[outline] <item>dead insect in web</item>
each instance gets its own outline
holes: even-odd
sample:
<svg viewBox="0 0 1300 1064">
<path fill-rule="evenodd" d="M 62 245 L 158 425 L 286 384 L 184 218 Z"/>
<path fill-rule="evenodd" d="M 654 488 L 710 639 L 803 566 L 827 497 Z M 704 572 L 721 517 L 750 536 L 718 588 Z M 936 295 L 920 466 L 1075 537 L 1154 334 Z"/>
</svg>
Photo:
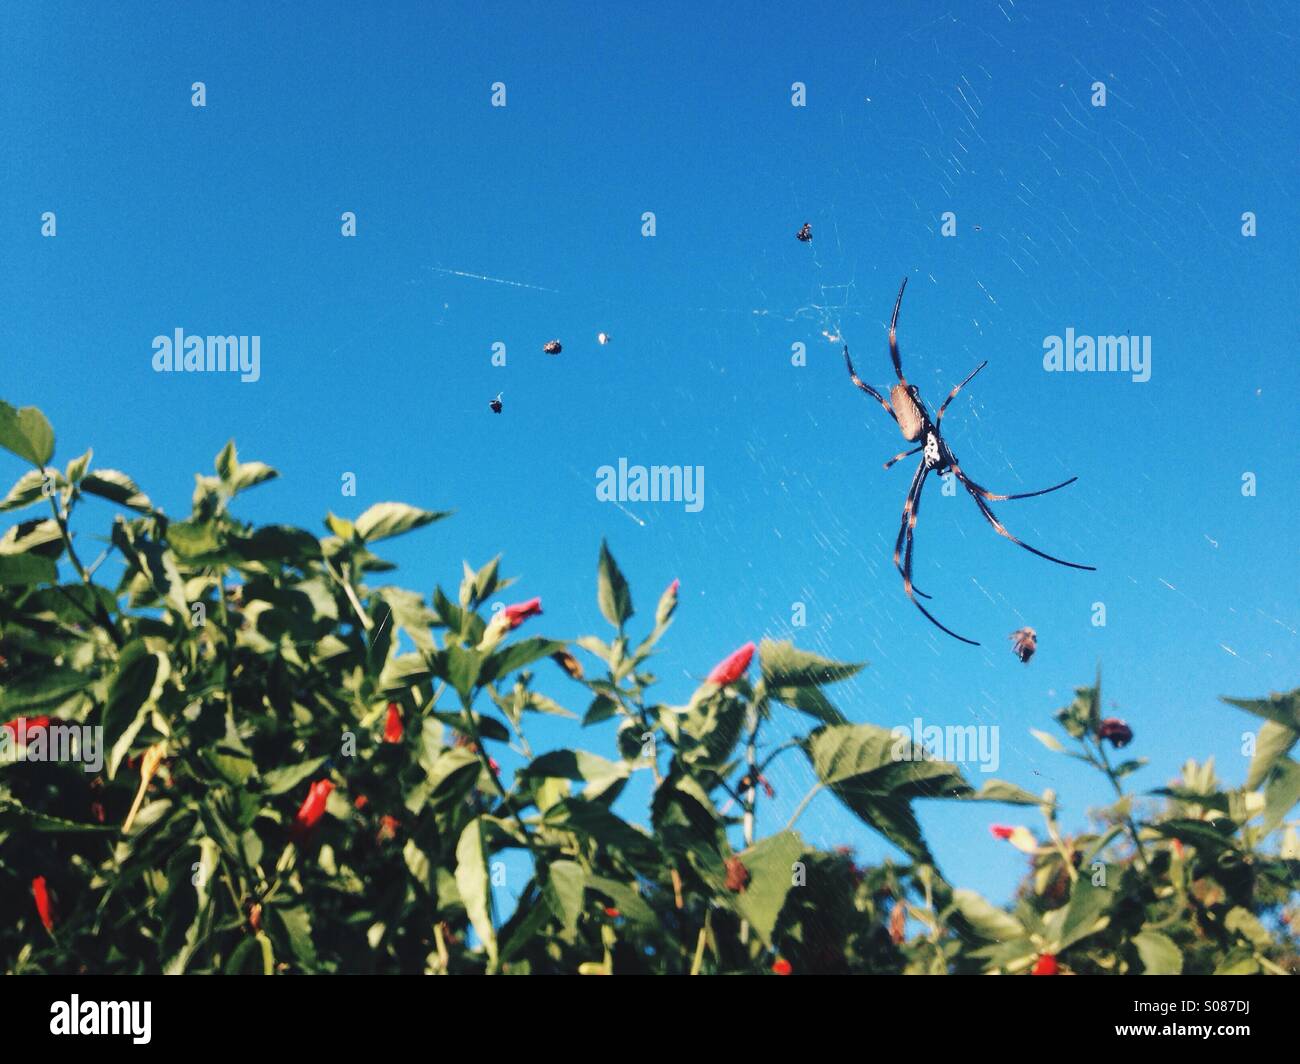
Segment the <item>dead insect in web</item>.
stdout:
<svg viewBox="0 0 1300 1064">
<path fill-rule="evenodd" d="M 597 336 L 597 342 L 601 345 L 605 345 L 609 343 L 611 338 L 606 332 L 600 332 Z"/>
<path fill-rule="evenodd" d="M 496 397 L 490 401 L 489 406 L 493 413 L 499 414 L 502 412 L 503 406 L 501 395 L 504 393 L 499 393 Z"/>
<path fill-rule="evenodd" d="M 1013 652 L 1022 663 L 1028 663 L 1036 651 L 1036 631 L 1029 627 L 1025 627 L 1010 634 L 1013 645 Z"/>
<path fill-rule="evenodd" d="M 549 355 L 559 355 L 562 351 L 562 346 L 560 341 L 558 339 L 549 341 L 543 345 L 543 351 Z"/>
<path fill-rule="evenodd" d="M 802 227 L 796 235 L 798 240 L 806 243 L 812 241 L 812 232 L 810 223 L 804 223 Z"/>
<path fill-rule="evenodd" d="M 743 893 L 746 889 L 751 878 L 750 873 L 739 857 L 733 856 L 725 860 L 724 867 L 726 876 L 724 885 L 726 890 L 733 893 Z"/>
</svg>

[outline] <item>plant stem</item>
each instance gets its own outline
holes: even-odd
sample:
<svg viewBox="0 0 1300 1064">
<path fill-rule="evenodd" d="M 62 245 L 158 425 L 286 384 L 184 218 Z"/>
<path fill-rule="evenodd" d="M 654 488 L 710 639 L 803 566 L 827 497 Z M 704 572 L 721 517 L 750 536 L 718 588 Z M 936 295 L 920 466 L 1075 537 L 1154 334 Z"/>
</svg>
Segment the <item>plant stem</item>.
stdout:
<svg viewBox="0 0 1300 1064">
<path fill-rule="evenodd" d="M 1123 817 L 1125 825 L 1134 844 L 1137 853 L 1141 860 L 1144 871 L 1149 871 L 1150 864 L 1131 814 L 1125 812 Z M 1118 797 L 1122 799 L 1127 797 L 1111 765 L 1099 738 L 1095 741 L 1103 770 L 1109 779 Z"/>
<path fill-rule="evenodd" d="M 793 814 L 787 824 L 785 830 L 791 830 L 811 800 L 822 790 L 824 785 L 820 781 L 816 783 L 804 797 L 796 808 Z"/>
</svg>

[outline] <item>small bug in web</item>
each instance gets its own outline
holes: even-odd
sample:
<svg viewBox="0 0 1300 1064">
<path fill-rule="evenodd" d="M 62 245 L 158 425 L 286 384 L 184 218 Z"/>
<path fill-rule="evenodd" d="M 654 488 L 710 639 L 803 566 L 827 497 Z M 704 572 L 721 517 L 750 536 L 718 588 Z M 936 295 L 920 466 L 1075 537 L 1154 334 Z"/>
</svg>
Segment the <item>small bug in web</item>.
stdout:
<svg viewBox="0 0 1300 1064">
<path fill-rule="evenodd" d="M 810 223 L 804 223 L 801 229 L 796 235 L 797 239 L 802 242 L 811 242 L 812 238 L 812 232 Z"/>
<path fill-rule="evenodd" d="M 562 346 L 560 341 L 557 339 L 546 342 L 543 346 L 544 353 L 551 355 L 556 355 L 562 352 Z"/>
<path fill-rule="evenodd" d="M 496 397 L 489 402 L 489 406 L 493 413 L 500 414 L 503 408 L 503 405 L 501 397 L 503 393 L 498 393 Z"/>
<path fill-rule="evenodd" d="M 1028 663 L 1036 651 L 1036 631 L 1030 627 L 1024 627 L 1012 633 L 1009 638 L 1013 641 L 1013 652 L 1022 663 Z"/>
<path fill-rule="evenodd" d="M 915 597 L 931 598 L 912 583 L 914 535 L 923 487 L 930 473 L 951 473 L 971 496 L 984 518 L 996 532 L 1031 553 L 1062 566 L 1093 572 L 1096 567 L 1065 561 L 1032 547 L 1011 534 L 997 518 L 987 503 L 1038 497 L 1075 483 L 1077 476 L 1043 490 L 1014 494 L 1000 494 L 989 491 L 965 475 L 941 434 L 940 427 L 945 411 L 955 397 L 987 364 L 987 359 L 951 390 L 932 420 L 917 387 L 909 383 L 904 376 L 897 339 L 897 322 L 907 279 L 903 278 L 893 310 L 888 333 L 890 353 L 898 383 L 891 386 L 888 400 L 856 375 L 847 345 L 843 348 L 846 364 L 851 379 L 858 388 L 877 401 L 897 424 L 904 438 L 910 442 L 922 440 L 918 446 L 898 454 L 883 465 L 886 470 L 904 458 L 919 453 L 923 455 L 907 494 L 894 552 L 894 564 L 902 576 L 906 594 L 929 621 L 949 635 L 965 643 L 978 646 L 978 642 L 959 635 L 940 623 Z"/>
</svg>

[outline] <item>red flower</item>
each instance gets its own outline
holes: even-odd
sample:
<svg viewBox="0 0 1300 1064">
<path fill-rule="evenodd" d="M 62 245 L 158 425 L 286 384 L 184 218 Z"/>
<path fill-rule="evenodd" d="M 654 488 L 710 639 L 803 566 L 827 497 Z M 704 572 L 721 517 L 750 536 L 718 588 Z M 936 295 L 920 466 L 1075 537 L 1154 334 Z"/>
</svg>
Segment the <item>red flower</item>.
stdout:
<svg viewBox="0 0 1300 1064">
<path fill-rule="evenodd" d="M 16 740 L 20 737 L 20 733 L 30 734 L 48 728 L 53 721 L 50 716 L 40 716 L 38 717 L 18 717 L 0 726 L 9 731 Z"/>
<path fill-rule="evenodd" d="M 996 838 L 1002 840 L 1007 840 L 1011 837 L 1015 830 L 1013 827 L 1004 825 L 991 825 L 990 830 L 992 835 Z"/>
<path fill-rule="evenodd" d="M 37 876 L 32 881 L 31 886 L 37 911 L 42 923 L 48 932 L 52 933 L 54 924 L 51 900 L 45 876 Z"/>
<path fill-rule="evenodd" d="M 384 815 L 381 819 L 381 824 L 380 829 L 377 835 L 377 841 L 381 842 L 395 838 L 401 823 L 399 819 L 391 815 Z"/>
<path fill-rule="evenodd" d="M 536 597 L 525 602 L 507 606 L 502 611 L 507 621 L 509 630 L 515 629 L 528 618 L 542 614 L 541 601 L 540 597 Z"/>
<path fill-rule="evenodd" d="M 1122 720 L 1118 718 L 1113 717 L 1102 720 L 1098 728 L 1097 736 L 1099 741 L 1109 739 L 1115 748 L 1122 748 L 1132 741 L 1133 733 L 1130 727 Z"/>
<path fill-rule="evenodd" d="M 296 839 L 301 839 L 316 825 L 324 814 L 327 800 L 334 787 L 333 783 L 326 778 L 315 782 L 311 785 L 308 795 L 296 813 L 291 830 Z"/>
<path fill-rule="evenodd" d="M 1057 961 L 1054 955 L 1045 953 L 1039 956 L 1031 972 L 1031 975 L 1038 976 L 1051 976 L 1058 975 L 1059 971 Z"/>
<path fill-rule="evenodd" d="M 793 974 L 793 966 L 788 960 L 778 957 L 772 968 L 772 972 L 779 976 L 788 976 Z"/>
<path fill-rule="evenodd" d="M 735 651 L 712 669 L 705 681 L 723 686 L 733 683 L 742 676 L 749 666 L 755 650 L 755 643 L 749 642 Z"/>
<path fill-rule="evenodd" d="M 606 907 L 604 910 L 605 915 L 613 920 L 621 916 L 621 911 L 614 907 Z"/>
<path fill-rule="evenodd" d="M 369 801 L 368 796 L 361 794 L 356 797 L 354 801 L 354 807 L 358 810 L 362 810 L 368 805 Z"/>
<path fill-rule="evenodd" d="M 384 741 L 388 743 L 401 743 L 404 733 L 401 710 L 397 703 L 389 702 L 387 708 L 387 713 L 384 734 Z"/>
</svg>

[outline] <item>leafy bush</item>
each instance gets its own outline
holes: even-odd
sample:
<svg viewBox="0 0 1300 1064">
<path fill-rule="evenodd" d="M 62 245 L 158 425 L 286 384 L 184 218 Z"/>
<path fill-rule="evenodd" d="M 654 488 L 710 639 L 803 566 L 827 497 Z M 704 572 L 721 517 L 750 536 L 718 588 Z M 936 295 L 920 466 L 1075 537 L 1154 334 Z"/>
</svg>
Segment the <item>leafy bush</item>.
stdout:
<svg viewBox="0 0 1300 1064">
<path fill-rule="evenodd" d="M 54 469 L 54 435 L 40 411 L 0 406 L 0 444 L 30 463 L 0 509 L 48 508 L 0 538 L 0 739 L 8 756 L 0 768 L 0 954 L 7 972 L 585 972 L 1284 972 L 1297 967 L 1286 907 L 1300 852 L 1288 813 L 1300 795 L 1300 766 L 1287 756 L 1300 733 L 1300 693 L 1235 704 L 1266 719 L 1246 788 L 1224 790 L 1208 765 L 1187 764 L 1181 784 L 1156 793 L 1165 805 L 1144 815 L 1122 786 L 1139 761 L 1112 765 L 1103 744 L 1127 738 L 1100 718 L 1098 683 L 1057 716 L 1080 756 L 1112 780 L 1118 797 L 1095 834 L 1063 835 L 1053 798 L 995 780 L 975 790 L 956 766 L 928 758 L 878 725 L 849 723 L 827 691 L 860 669 L 771 641 L 738 649 L 679 707 L 656 702 L 648 663 L 677 609 L 676 581 L 660 595 L 651 623 L 635 628 L 631 589 L 607 548 L 600 551 L 595 592 L 610 632 L 566 642 L 535 635 L 536 599 L 491 614 L 484 607 L 510 585 L 494 561 L 465 569 L 454 594 L 436 587 L 431 598 L 378 581 L 394 567 L 374 552 L 380 543 L 448 516 L 397 503 L 379 503 L 352 520 L 328 515 L 324 537 L 283 525 L 252 527 L 230 512 L 237 495 L 277 475 L 225 446 L 211 476 L 198 476 L 189 517 L 171 521 L 123 472 L 92 468 L 90 453 Z M 1041 840 L 1025 825 L 993 829 L 1031 857 L 1031 871 L 1011 912 L 948 884 L 936 867 L 913 810 L 923 800 L 1000 802 L 1036 809 L 1045 822 Z M 858 869 L 849 853 L 816 851 L 790 827 L 759 839 L 753 832 L 768 762 L 788 752 L 806 757 L 823 789 L 900 850 L 906 861 Z M 565 673 L 584 690 L 582 725 L 617 719 L 617 745 L 606 757 L 576 747 L 533 754 L 524 731 L 533 714 L 575 716 L 533 686 L 541 668 Z M 64 723 L 103 728 L 103 770 L 42 756 L 42 744 Z M 99 559 L 88 565 L 71 524 L 87 495 L 121 506 Z M 503 852 L 513 851 L 527 881 L 512 912 L 501 911 L 493 878 Z M 775 713 L 802 714 L 810 730 L 769 751 L 760 736 Z M 641 825 L 619 799 L 636 772 L 654 780 Z M 506 780 L 491 754 L 491 743 L 511 743 L 525 765 Z M 116 587 L 95 582 L 101 563 L 115 554 Z M 600 664 L 588 675 L 575 651 Z"/>
</svg>

